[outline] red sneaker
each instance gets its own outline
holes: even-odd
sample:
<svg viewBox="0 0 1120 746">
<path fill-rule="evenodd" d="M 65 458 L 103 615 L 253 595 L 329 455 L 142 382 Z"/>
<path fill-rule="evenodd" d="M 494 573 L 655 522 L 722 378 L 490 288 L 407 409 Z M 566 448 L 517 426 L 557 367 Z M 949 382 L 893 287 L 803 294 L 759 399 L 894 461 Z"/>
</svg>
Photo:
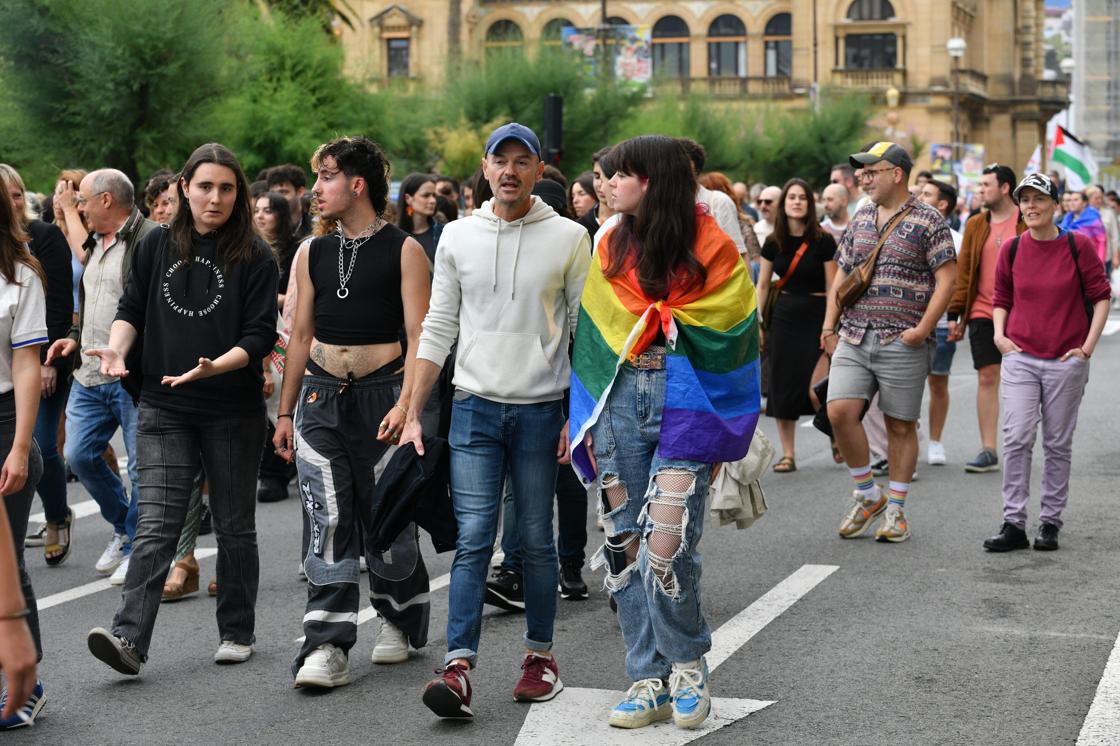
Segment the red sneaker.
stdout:
<svg viewBox="0 0 1120 746">
<path fill-rule="evenodd" d="M 438 716 L 442 718 L 473 718 L 474 713 L 470 708 L 472 691 L 468 676 L 469 667 L 454 663 L 436 671 L 440 676 L 427 684 L 423 696 L 423 703 Z"/>
<path fill-rule="evenodd" d="M 516 701 L 525 702 L 539 702 L 551 700 L 563 689 L 563 685 L 559 678 L 557 665 L 554 657 L 544 657 L 531 653 L 526 653 L 521 667 L 523 672 L 514 690 L 514 697 Z"/>
</svg>

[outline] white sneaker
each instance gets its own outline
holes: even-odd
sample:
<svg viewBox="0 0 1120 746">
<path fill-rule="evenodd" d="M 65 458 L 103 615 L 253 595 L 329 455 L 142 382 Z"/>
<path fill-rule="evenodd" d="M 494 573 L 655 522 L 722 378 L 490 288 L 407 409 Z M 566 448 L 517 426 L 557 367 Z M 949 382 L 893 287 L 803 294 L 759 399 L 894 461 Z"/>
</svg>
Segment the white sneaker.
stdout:
<svg viewBox="0 0 1120 746">
<path fill-rule="evenodd" d="M 928 446 L 927 457 L 928 464 L 933 465 L 945 465 L 947 461 L 945 449 L 942 443 L 937 441 L 930 441 Z"/>
<path fill-rule="evenodd" d="M 127 540 L 127 536 L 123 534 L 114 534 L 108 544 L 101 556 L 95 565 L 95 569 L 99 574 L 107 575 L 114 572 L 125 558 L 123 551 L 124 545 Z"/>
<path fill-rule="evenodd" d="M 371 659 L 374 664 L 390 664 L 408 661 L 409 649 L 409 643 L 405 634 L 385 619 L 380 619 L 380 630 L 377 643 L 372 652 Z"/>
<path fill-rule="evenodd" d="M 325 644 L 320 646 L 306 657 L 295 678 L 295 684 L 296 688 L 308 686 L 313 687 L 331 688 L 349 684 L 349 670 L 347 656 L 342 650 L 331 644 Z"/>
<path fill-rule="evenodd" d="M 115 570 L 109 579 L 110 585 L 117 586 L 123 586 L 127 575 L 129 564 L 130 556 L 127 556 L 117 565 Z"/>
<path fill-rule="evenodd" d="M 230 641 L 222 641 L 219 646 L 214 656 L 214 663 L 232 664 L 241 663 L 247 661 L 252 654 L 253 650 L 251 645 L 246 645 L 240 644 Z"/>
</svg>

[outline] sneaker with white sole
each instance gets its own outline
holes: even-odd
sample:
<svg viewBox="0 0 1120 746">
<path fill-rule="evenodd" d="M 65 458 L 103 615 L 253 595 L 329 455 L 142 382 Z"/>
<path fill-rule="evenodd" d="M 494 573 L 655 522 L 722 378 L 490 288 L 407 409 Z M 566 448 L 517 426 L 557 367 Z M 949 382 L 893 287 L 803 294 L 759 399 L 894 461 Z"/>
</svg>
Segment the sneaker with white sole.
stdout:
<svg viewBox="0 0 1120 746">
<path fill-rule="evenodd" d="M 946 452 L 943 444 L 937 441 L 930 441 L 928 445 L 927 454 L 927 463 L 930 465 L 945 465 L 947 462 Z"/>
<path fill-rule="evenodd" d="M 331 644 L 324 644 L 312 651 L 305 659 L 295 678 L 295 687 L 308 687 L 331 688 L 350 684 L 348 660 L 346 654 L 339 648 Z"/>
<path fill-rule="evenodd" d="M 102 575 L 109 575 L 125 560 L 124 547 L 127 541 L 127 535 L 123 534 L 114 534 L 99 559 L 95 565 L 95 570 Z"/>
<path fill-rule="evenodd" d="M 675 724 L 680 728 L 689 729 L 699 727 L 709 716 L 711 709 L 711 698 L 708 683 L 708 668 L 705 660 L 701 658 L 694 661 L 682 663 L 673 663 L 670 678 L 670 695 L 672 702 L 672 713 Z"/>
<path fill-rule="evenodd" d="M 94 628 L 87 634 L 87 646 L 91 653 L 97 658 L 119 672 L 128 675 L 138 675 L 144 661 L 131 642 L 113 634 L 104 628 Z"/>
<path fill-rule="evenodd" d="M 849 512 L 842 522 L 838 532 L 841 537 L 846 539 L 855 538 L 863 534 L 882 513 L 887 507 L 888 499 L 883 489 L 879 485 L 879 497 L 877 501 L 865 501 L 858 490 L 853 491 L 854 504 Z"/>
<path fill-rule="evenodd" d="M 111 586 L 123 586 L 128 572 L 130 555 L 124 557 L 122 561 L 117 565 L 109 580 Z"/>
<path fill-rule="evenodd" d="M 393 664 L 407 661 L 409 656 L 409 643 L 406 634 L 382 617 L 380 621 L 380 630 L 377 642 L 372 652 L 371 661 L 376 664 Z"/>
<path fill-rule="evenodd" d="M 667 685 L 660 679 L 653 678 L 636 681 L 629 689 L 624 699 L 611 711 L 608 724 L 613 727 L 630 729 L 644 727 L 654 722 L 670 719 L 673 715 L 671 700 Z"/>
<path fill-rule="evenodd" d="M 46 699 L 43 686 L 41 681 L 37 681 L 27 701 L 11 716 L 5 719 L 0 719 L 0 730 L 10 730 L 25 727 L 33 726 L 36 718 L 45 704 Z M 0 694 L 0 711 L 6 708 L 8 699 L 8 690 L 4 689 Z"/>
<path fill-rule="evenodd" d="M 897 543 L 905 541 L 912 536 L 902 509 L 896 505 L 892 505 L 887 508 L 884 519 L 876 532 L 876 541 Z"/>
<path fill-rule="evenodd" d="M 245 662 L 251 657 L 253 650 L 251 645 L 238 644 L 232 641 L 222 641 L 219 646 L 214 656 L 214 662 L 221 664 L 233 664 Z"/>
</svg>

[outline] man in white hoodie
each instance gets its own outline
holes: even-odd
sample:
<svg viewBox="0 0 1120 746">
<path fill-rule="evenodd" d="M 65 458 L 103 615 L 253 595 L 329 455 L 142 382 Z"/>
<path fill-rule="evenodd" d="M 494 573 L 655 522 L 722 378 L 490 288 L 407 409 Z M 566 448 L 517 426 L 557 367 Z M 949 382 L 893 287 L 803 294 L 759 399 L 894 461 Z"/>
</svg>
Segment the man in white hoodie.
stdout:
<svg viewBox="0 0 1120 746">
<path fill-rule="evenodd" d="M 522 551 L 526 618 L 525 651 L 514 695 L 518 701 L 546 701 L 563 689 L 552 650 L 558 571 L 552 519 L 558 460 L 567 458 L 567 430 L 561 403 L 570 378 L 568 347 L 578 316 L 581 293 L 591 255 L 587 229 L 560 216 L 531 193 L 543 170 L 539 139 L 528 127 L 512 122 L 496 129 L 488 139 L 482 168 L 495 195 L 468 217 L 447 224 L 437 247 L 432 297 L 418 346 L 415 382 L 401 443 L 411 442 L 423 453 L 418 417 L 454 341 L 458 337 L 450 436 L 452 497 L 459 526 L 457 549 L 451 573 L 445 666 L 424 691 L 423 702 L 440 717 L 472 718 L 469 670 L 476 665 L 486 584 L 507 467 L 511 478 Z"/>
</svg>

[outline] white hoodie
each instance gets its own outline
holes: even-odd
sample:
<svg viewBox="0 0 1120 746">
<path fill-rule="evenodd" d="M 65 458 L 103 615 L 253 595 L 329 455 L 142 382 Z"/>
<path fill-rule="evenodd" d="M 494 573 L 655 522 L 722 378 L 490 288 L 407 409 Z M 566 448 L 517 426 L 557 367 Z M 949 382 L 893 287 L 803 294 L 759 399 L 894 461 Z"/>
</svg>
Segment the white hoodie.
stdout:
<svg viewBox="0 0 1120 746">
<path fill-rule="evenodd" d="M 430 305 L 417 350 L 417 357 L 443 365 L 457 336 L 459 340 L 453 383 L 456 388 L 493 401 L 516 404 L 546 402 L 561 398 L 570 385 L 569 338 L 575 331 L 582 290 L 591 256 L 588 234 L 584 226 L 562 217 L 535 196 L 525 217 L 508 223 L 494 214 L 490 199 L 468 217 L 446 224 L 438 244 Z"/>
</svg>

